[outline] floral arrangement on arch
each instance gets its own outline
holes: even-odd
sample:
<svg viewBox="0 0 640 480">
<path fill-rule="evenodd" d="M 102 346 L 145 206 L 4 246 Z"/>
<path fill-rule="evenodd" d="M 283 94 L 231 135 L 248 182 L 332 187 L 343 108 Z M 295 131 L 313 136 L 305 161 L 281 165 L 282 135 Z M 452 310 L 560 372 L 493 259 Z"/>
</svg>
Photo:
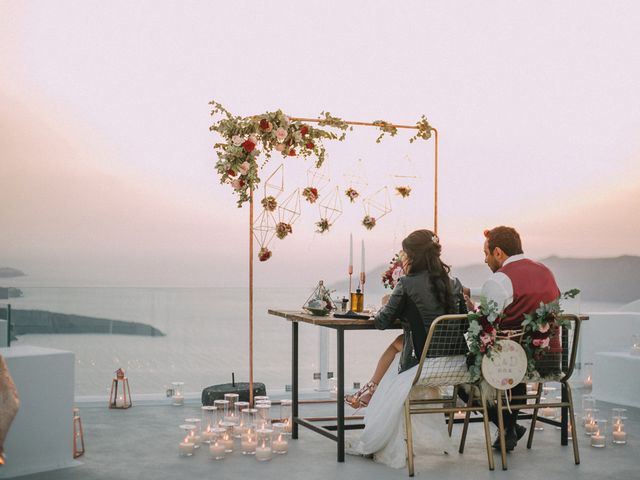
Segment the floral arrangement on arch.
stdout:
<svg viewBox="0 0 640 480">
<path fill-rule="evenodd" d="M 368 230 L 372 230 L 376 225 L 376 218 L 373 217 L 369 215 L 367 215 L 363 218 L 362 223 L 362 225 Z"/>
<path fill-rule="evenodd" d="M 313 187 L 305 187 L 302 192 L 302 196 L 311 204 L 315 203 L 318 199 L 319 197 L 319 193 L 317 188 Z"/>
<path fill-rule="evenodd" d="M 354 203 L 356 199 L 360 195 L 358 191 L 352 187 L 349 187 L 346 191 L 345 189 L 345 194 L 349 199 L 351 203 Z"/>
<path fill-rule="evenodd" d="M 382 274 L 382 281 L 384 288 L 387 288 L 393 290 L 397 284 L 400 278 L 404 275 L 404 271 L 401 257 L 400 253 L 397 253 L 390 262 L 388 267 L 386 271 Z"/>
</svg>

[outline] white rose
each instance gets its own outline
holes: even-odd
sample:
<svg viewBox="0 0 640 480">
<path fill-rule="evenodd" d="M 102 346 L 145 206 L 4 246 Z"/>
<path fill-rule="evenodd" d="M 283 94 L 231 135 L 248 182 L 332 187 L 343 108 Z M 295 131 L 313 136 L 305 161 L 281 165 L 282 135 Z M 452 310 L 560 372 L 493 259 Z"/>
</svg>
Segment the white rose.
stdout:
<svg viewBox="0 0 640 480">
<path fill-rule="evenodd" d="M 256 145 L 257 145 L 258 141 L 255 135 L 250 135 L 249 138 L 250 141 Z"/>
<path fill-rule="evenodd" d="M 287 136 L 287 130 L 281 127 L 279 127 L 276 131 L 276 137 L 279 142 L 283 142 L 284 140 Z"/>
<path fill-rule="evenodd" d="M 245 175 L 248 173 L 250 166 L 250 164 L 249 163 L 245 161 L 239 167 L 239 171 L 241 175 Z"/>
<path fill-rule="evenodd" d="M 238 135 L 234 135 L 232 138 L 232 143 L 236 146 L 240 146 L 243 142 L 243 141 L 242 137 Z"/>
<path fill-rule="evenodd" d="M 280 143 L 276 144 L 275 148 L 278 152 L 282 152 L 284 151 L 286 147 L 284 143 Z"/>
<path fill-rule="evenodd" d="M 235 179 L 230 182 L 232 187 L 237 190 L 241 187 L 240 181 L 239 179 Z"/>
</svg>

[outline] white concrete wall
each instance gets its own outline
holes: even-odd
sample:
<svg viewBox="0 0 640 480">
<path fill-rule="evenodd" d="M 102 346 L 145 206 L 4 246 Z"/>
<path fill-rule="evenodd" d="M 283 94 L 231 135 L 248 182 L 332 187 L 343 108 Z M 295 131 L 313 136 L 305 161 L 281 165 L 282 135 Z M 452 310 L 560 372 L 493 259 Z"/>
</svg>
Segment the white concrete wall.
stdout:
<svg viewBox="0 0 640 480">
<path fill-rule="evenodd" d="M 0 348 L 0 354 L 4 356 L 20 397 L 20 409 L 12 425 L 5 443 L 6 465 L 0 469 L 0 478 L 6 478 L 72 466 L 80 463 L 73 460 L 72 443 L 73 427 L 72 423 L 74 392 L 74 373 L 75 355 L 71 352 L 31 346 L 14 346 L 9 348 Z"/>
</svg>

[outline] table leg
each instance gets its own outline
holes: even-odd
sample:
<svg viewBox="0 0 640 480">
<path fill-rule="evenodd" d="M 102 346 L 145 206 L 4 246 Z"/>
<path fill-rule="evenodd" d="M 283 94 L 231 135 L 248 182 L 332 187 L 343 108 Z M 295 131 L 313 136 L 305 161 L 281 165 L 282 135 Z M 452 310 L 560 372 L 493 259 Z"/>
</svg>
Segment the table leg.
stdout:
<svg viewBox="0 0 640 480">
<path fill-rule="evenodd" d="M 292 321 L 292 396 L 292 418 L 293 416 L 292 435 L 292 439 L 298 439 L 298 425 L 296 421 L 299 415 L 299 401 L 298 368 L 298 322 Z"/>
<path fill-rule="evenodd" d="M 569 353 L 568 342 L 568 328 L 561 328 L 561 343 L 563 351 L 562 354 L 562 371 L 566 372 L 568 368 L 568 357 Z M 561 407 L 561 445 L 564 446 L 568 445 L 568 429 L 567 425 L 568 421 L 568 407 Z M 568 402 L 567 390 L 565 384 L 561 384 L 561 402 Z M 576 346 L 571 347 L 575 348 Z"/>
<path fill-rule="evenodd" d="M 337 458 L 337 462 L 344 462 L 345 450 L 345 417 L 344 394 L 344 329 L 340 328 L 337 328 L 337 391 L 337 415 L 338 419 L 337 426 L 338 445 Z"/>
</svg>

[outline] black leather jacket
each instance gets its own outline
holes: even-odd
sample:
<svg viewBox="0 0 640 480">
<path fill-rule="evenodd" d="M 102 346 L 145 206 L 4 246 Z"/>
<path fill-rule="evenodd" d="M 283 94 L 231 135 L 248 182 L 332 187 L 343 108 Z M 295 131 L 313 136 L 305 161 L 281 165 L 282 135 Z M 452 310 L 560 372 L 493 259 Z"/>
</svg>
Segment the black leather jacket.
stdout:
<svg viewBox="0 0 640 480">
<path fill-rule="evenodd" d="M 428 272 L 413 273 L 400 278 L 392 293 L 388 303 L 374 318 L 376 328 L 383 330 L 392 325 L 397 318 L 400 322 L 404 332 L 404 343 L 398 371 L 402 372 L 418 364 L 431 323 L 440 315 L 449 314 L 467 313 L 462 291 L 462 285 L 458 279 L 451 279 L 455 302 L 455 306 L 447 311 L 433 295 Z"/>
</svg>

